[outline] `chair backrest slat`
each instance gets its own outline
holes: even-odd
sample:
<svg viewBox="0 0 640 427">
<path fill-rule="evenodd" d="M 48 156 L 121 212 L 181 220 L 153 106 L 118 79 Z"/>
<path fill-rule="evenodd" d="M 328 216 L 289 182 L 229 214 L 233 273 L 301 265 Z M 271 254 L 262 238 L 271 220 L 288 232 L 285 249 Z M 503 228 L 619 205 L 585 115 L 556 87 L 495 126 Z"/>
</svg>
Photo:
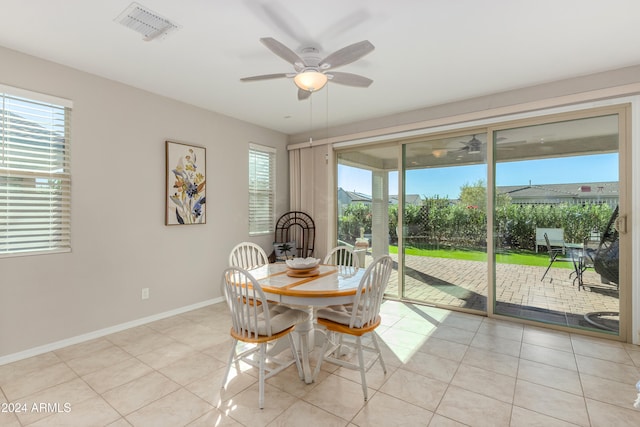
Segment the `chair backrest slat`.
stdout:
<svg viewBox="0 0 640 427">
<path fill-rule="evenodd" d="M 336 246 L 327 255 L 324 260 L 323 263 L 327 265 L 334 265 L 338 267 L 339 274 L 344 275 L 351 275 L 358 271 L 359 267 L 359 260 L 352 248 L 345 246 Z"/>
<path fill-rule="evenodd" d="M 269 314 L 267 300 L 264 293 L 256 279 L 245 269 L 238 267 L 229 267 L 223 273 L 222 282 L 221 286 L 228 305 L 231 312 L 232 322 L 232 326 L 235 333 L 245 338 L 257 338 L 259 325 L 263 323 L 266 332 L 266 336 L 271 336 L 270 318 Z"/>
<path fill-rule="evenodd" d="M 384 294 L 393 266 L 393 262 L 390 256 L 386 255 L 382 255 L 375 260 L 366 270 L 357 290 L 349 326 L 350 328 L 367 326 L 374 323 L 379 313 Z"/>
<path fill-rule="evenodd" d="M 250 242 L 242 242 L 233 248 L 229 256 L 229 266 L 234 266 L 246 269 L 250 269 L 265 265 L 268 263 L 268 257 L 265 251 L 257 244 Z"/>
</svg>

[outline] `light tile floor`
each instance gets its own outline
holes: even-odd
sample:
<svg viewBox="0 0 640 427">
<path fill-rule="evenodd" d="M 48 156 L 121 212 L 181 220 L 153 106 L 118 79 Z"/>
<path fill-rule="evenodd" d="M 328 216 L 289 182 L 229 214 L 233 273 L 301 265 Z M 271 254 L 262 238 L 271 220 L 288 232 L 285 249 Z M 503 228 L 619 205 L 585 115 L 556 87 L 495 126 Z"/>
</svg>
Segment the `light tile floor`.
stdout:
<svg viewBox="0 0 640 427">
<path fill-rule="evenodd" d="M 308 385 L 300 381 L 294 366 L 267 381 L 264 410 L 257 409 L 258 392 L 256 371 L 249 369 L 233 377 L 223 393 L 219 387 L 230 347 L 228 310 L 224 304 L 217 304 L 0 367 L 0 426 L 8 426 L 253 426 L 545 426 L 640 426 L 640 411 L 632 408 L 636 395 L 635 383 L 640 379 L 640 347 L 423 306 L 387 301 L 382 307 L 383 323 L 378 329 L 388 370 L 386 376 L 378 363 L 367 373 L 370 400 L 364 403 L 358 373 L 324 363 L 317 381 Z"/>
</svg>

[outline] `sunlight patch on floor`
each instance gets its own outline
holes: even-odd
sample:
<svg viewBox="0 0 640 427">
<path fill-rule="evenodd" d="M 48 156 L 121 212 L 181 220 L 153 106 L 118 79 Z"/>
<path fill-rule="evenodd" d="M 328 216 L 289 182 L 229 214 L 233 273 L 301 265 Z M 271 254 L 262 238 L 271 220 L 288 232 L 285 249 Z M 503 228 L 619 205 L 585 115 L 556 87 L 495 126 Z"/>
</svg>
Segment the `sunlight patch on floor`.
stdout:
<svg viewBox="0 0 640 427">
<path fill-rule="evenodd" d="M 382 344 L 391 350 L 401 363 L 407 363 L 418 350 L 427 344 L 431 335 L 446 318 L 452 315 L 451 311 L 426 306 L 417 308 L 405 303 L 393 301 L 385 301 L 381 310 L 381 315 L 384 319 L 385 315 L 396 320 L 385 324 L 385 328 L 378 328 L 378 336 Z"/>
</svg>

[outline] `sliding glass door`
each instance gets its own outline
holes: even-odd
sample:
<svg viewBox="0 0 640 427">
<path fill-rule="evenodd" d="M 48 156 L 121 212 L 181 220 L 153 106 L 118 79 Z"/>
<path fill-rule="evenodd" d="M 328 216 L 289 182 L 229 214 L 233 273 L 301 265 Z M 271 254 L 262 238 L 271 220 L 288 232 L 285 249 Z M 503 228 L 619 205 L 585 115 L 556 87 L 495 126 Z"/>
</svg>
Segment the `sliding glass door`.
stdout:
<svg viewBox="0 0 640 427">
<path fill-rule="evenodd" d="M 616 336 L 625 336 L 630 294 L 628 265 L 630 242 L 624 212 L 628 212 L 628 185 L 627 124 L 628 106 L 616 106 L 487 125 L 483 127 L 409 138 L 371 146 L 361 145 L 337 151 L 337 243 L 353 246 L 365 266 L 377 255 L 388 253 L 397 261 L 397 268 L 387 289 L 387 296 L 442 307 Z"/>
<path fill-rule="evenodd" d="M 486 252 L 487 226 L 487 191 L 486 131 L 413 142 L 404 145 L 403 153 L 404 175 L 404 210 L 401 230 L 404 261 L 402 298 L 440 306 L 485 312 L 487 304 L 487 256 Z"/>
<path fill-rule="evenodd" d="M 397 262 L 397 253 L 394 249 L 390 254 L 390 242 L 395 234 L 395 228 L 392 224 L 397 208 L 398 197 L 397 146 L 387 145 L 347 150 L 337 154 L 337 244 L 349 246 L 354 249 L 361 267 L 366 267 L 375 257 L 389 253 Z M 394 268 L 387 290 L 392 294 L 397 295 L 397 268 Z"/>
<path fill-rule="evenodd" d="M 624 203 L 620 182 L 619 156 L 621 116 L 616 113 L 538 123 L 501 129 L 494 131 L 496 195 L 494 209 L 495 287 L 494 313 L 547 323 L 614 334 L 619 333 L 620 293 L 620 235 L 615 227 L 620 205 Z"/>
</svg>

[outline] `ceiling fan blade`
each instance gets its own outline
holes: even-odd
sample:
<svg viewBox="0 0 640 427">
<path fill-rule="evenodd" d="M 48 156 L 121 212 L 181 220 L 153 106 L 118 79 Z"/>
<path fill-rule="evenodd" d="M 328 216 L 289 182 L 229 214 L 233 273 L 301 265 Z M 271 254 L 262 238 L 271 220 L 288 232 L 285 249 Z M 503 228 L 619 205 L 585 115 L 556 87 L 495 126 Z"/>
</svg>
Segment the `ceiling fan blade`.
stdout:
<svg viewBox="0 0 640 427">
<path fill-rule="evenodd" d="M 244 0 L 248 7 L 258 9 L 259 15 L 267 21 L 267 24 L 275 25 L 276 29 L 284 33 L 297 42 L 304 43 L 313 39 L 304 31 L 304 25 L 293 13 L 277 2 L 268 3 L 264 2 L 256 4 L 255 0 Z"/>
<path fill-rule="evenodd" d="M 298 92 L 298 100 L 304 100 L 310 97 L 312 92 L 301 89 L 299 89 Z"/>
<path fill-rule="evenodd" d="M 265 80 L 279 78 L 290 77 L 293 75 L 290 73 L 278 73 L 276 74 L 271 74 L 254 76 L 242 78 L 240 80 L 244 82 Z"/>
<path fill-rule="evenodd" d="M 327 74 L 331 82 L 340 84 L 345 85 L 359 87 L 369 87 L 373 81 L 366 77 L 359 75 L 350 73 L 338 72 L 332 72 Z"/>
<path fill-rule="evenodd" d="M 268 37 L 266 38 L 261 38 L 260 41 L 269 49 L 274 53 L 286 61 L 293 65 L 304 66 L 305 64 L 303 60 L 293 51 L 283 44 L 272 38 Z"/>
<path fill-rule="evenodd" d="M 361 24 L 371 18 L 371 14 L 365 9 L 362 8 L 355 11 L 335 22 L 316 37 L 319 40 L 330 40 L 338 38 L 348 31 Z"/>
<path fill-rule="evenodd" d="M 348 64 L 361 58 L 374 50 L 376 48 L 367 40 L 365 40 L 345 47 L 331 54 L 319 63 L 319 67 L 326 70 Z"/>
</svg>

